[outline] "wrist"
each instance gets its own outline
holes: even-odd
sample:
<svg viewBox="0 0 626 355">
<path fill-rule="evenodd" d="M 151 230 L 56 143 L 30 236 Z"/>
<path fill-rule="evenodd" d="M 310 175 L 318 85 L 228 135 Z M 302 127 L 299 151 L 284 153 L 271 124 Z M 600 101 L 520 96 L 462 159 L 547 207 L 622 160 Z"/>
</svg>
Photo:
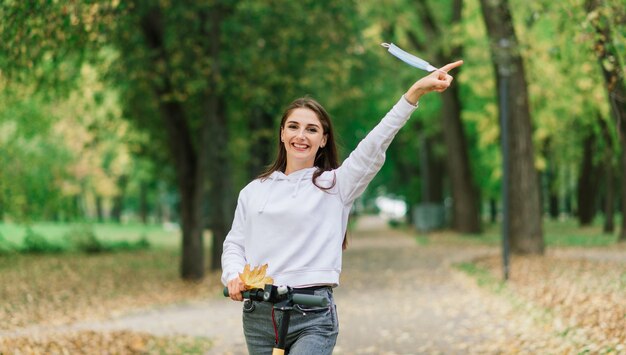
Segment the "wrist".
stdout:
<svg viewBox="0 0 626 355">
<path fill-rule="evenodd" d="M 419 87 L 411 87 L 404 95 L 407 101 L 415 106 L 419 100 L 426 92 L 425 90 Z"/>
</svg>

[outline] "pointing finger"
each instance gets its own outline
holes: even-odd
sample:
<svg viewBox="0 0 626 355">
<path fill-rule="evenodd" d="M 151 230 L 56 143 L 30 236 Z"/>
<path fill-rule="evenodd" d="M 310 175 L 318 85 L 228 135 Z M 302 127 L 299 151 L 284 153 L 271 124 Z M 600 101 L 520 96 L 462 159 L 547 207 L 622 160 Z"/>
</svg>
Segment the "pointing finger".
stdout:
<svg viewBox="0 0 626 355">
<path fill-rule="evenodd" d="M 451 63 L 448 64 L 439 69 L 440 70 L 446 72 L 446 73 L 451 70 L 462 65 L 463 64 L 463 60 L 461 60 Z"/>
</svg>

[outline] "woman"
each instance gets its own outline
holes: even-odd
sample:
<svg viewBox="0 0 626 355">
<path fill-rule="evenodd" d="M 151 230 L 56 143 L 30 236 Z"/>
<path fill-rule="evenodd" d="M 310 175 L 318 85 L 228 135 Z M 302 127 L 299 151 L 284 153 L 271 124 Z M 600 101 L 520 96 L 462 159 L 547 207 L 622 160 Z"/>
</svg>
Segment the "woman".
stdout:
<svg viewBox="0 0 626 355">
<path fill-rule="evenodd" d="M 238 275 L 247 263 L 253 266 L 268 264 L 267 272 L 274 280 L 274 284 L 292 286 L 299 292 L 325 296 L 331 301 L 329 307 L 292 312 L 286 344 L 289 354 L 331 354 L 338 334 L 338 321 L 331 288 L 338 286 L 348 218 L 354 200 L 359 197 L 384 163 L 385 152 L 394 137 L 415 109 L 421 96 L 432 91 L 443 92 L 454 79 L 446 72 L 461 65 L 462 60 L 447 65 L 414 83 L 393 108 L 339 167 L 331 122 L 324 108 L 312 99 L 304 98 L 294 101 L 286 110 L 280 123 L 278 156 L 269 169 L 240 192 L 232 228 L 225 240 L 222 258 L 222 282 L 226 285 L 233 300 L 242 301 L 243 282 Z M 244 333 L 250 354 L 270 353 L 275 341 L 272 308 L 268 303 L 246 301 L 243 316 Z"/>
</svg>

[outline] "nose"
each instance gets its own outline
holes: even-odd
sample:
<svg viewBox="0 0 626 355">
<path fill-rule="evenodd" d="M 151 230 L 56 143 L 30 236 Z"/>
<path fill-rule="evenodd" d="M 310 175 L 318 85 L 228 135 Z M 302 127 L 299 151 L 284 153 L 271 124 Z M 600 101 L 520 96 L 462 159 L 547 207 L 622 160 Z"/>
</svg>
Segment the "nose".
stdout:
<svg viewBox="0 0 626 355">
<path fill-rule="evenodd" d="M 302 139 L 304 138 L 304 130 L 299 130 L 296 136 L 297 138 Z"/>
</svg>

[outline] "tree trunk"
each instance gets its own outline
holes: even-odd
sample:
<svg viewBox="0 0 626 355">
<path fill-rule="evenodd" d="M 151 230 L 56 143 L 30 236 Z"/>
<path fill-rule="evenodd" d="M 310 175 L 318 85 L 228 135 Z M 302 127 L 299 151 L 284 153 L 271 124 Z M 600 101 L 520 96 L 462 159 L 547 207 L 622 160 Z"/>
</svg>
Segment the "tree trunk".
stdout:
<svg viewBox="0 0 626 355">
<path fill-rule="evenodd" d="M 113 205 L 111 213 L 111 219 L 117 223 L 121 223 L 121 218 L 123 210 L 123 205 L 128 179 L 126 175 L 122 175 L 118 178 L 117 185 L 119 189 L 119 194 L 113 198 Z"/>
<path fill-rule="evenodd" d="M 416 209 L 411 209 L 410 214 L 410 219 L 411 225 L 415 225 L 419 230 L 426 231 L 443 228 L 447 223 L 446 209 L 444 203 L 444 196 L 445 164 L 442 158 L 435 153 L 435 146 L 442 140 L 439 133 L 429 137 L 425 134 L 424 129 L 417 128 L 420 145 L 419 150 L 419 163 L 420 185 L 419 201 L 410 201 L 418 204 Z M 401 183 L 409 185 L 412 172 L 409 164 L 399 165 L 399 175 L 406 178 L 401 179 Z"/>
<path fill-rule="evenodd" d="M 461 233 L 474 234 L 481 232 L 480 215 L 480 209 L 478 197 L 478 189 L 475 183 L 471 170 L 463 125 L 461 118 L 461 110 L 458 86 L 454 85 L 442 93 L 443 103 L 442 115 L 443 131 L 447 154 L 446 164 L 451 185 L 453 217 L 453 229 Z"/>
<path fill-rule="evenodd" d="M 626 140 L 622 140 L 622 145 L 623 147 L 621 157 L 621 182 L 622 180 L 621 189 L 621 198 L 622 224 L 622 228 L 618 240 L 621 242 L 626 242 Z"/>
<path fill-rule="evenodd" d="M 202 169 L 198 169 L 198 157 L 191 141 L 193 141 L 185 112 L 181 103 L 177 101 L 166 101 L 161 98 L 174 90 L 167 71 L 162 76 L 159 84 L 154 84 L 153 88 L 158 99 L 159 108 L 168 138 L 170 154 L 174 162 L 180 197 L 180 215 L 182 231 L 182 246 L 181 275 L 183 279 L 198 280 L 204 276 L 203 222 L 201 204 L 203 194 L 202 185 L 197 182 L 205 180 Z M 144 15 L 141 24 L 141 28 L 148 45 L 153 52 L 153 66 L 157 67 L 157 63 L 169 63 L 169 59 L 164 42 L 164 30 L 160 10 L 156 8 Z"/>
<path fill-rule="evenodd" d="M 548 205 L 549 203 L 549 214 L 552 220 L 557 220 L 559 216 L 559 200 L 558 196 L 555 191 L 550 191 Z"/>
<path fill-rule="evenodd" d="M 72 199 L 70 209 L 69 217 L 68 219 L 72 221 L 81 220 L 82 220 L 86 217 L 81 209 L 81 202 L 82 194 L 76 194 Z"/>
<path fill-rule="evenodd" d="M 568 186 L 564 199 L 564 207 L 566 215 L 569 217 L 573 215 L 572 195 L 572 193 L 569 186 Z"/>
<path fill-rule="evenodd" d="M 619 238 L 620 241 L 626 241 L 626 191 L 626 156 L 626 87 L 625 80 L 621 65 L 619 62 L 619 56 L 612 39 L 612 33 L 607 20 L 599 9 L 600 4 L 600 0 L 586 0 L 586 9 L 590 14 L 595 12 L 597 16 L 588 16 L 593 27 L 596 33 L 595 39 L 594 48 L 604 79 L 612 114 L 617 126 L 619 138 L 622 148 L 622 158 L 620 179 L 622 188 L 622 202 L 621 206 L 622 214 L 622 227 Z"/>
<path fill-rule="evenodd" d="M 147 224 L 148 220 L 148 204 L 147 193 L 148 187 L 146 182 L 142 181 L 141 183 L 140 181 L 139 192 L 139 216 L 141 221 L 144 225 Z"/>
<path fill-rule="evenodd" d="M 104 220 L 103 201 L 101 196 L 96 196 L 95 199 L 96 208 L 97 220 L 101 224 Z"/>
<path fill-rule="evenodd" d="M 421 142 L 420 147 L 420 168 L 421 190 L 421 203 L 427 203 L 442 204 L 444 199 L 443 185 L 445 164 L 440 157 L 436 156 L 434 146 L 440 137 L 428 137 L 424 134 L 420 132 L 420 138 Z M 406 175 L 410 174 L 407 170 Z"/>
<path fill-rule="evenodd" d="M 577 193 L 578 201 L 578 217 L 580 226 L 587 226 L 591 224 L 595 215 L 596 209 L 596 200 L 598 193 L 598 170 L 593 161 L 594 157 L 595 135 L 592 130 L 584 140 L 583 147 L 583 159 L 580 165 L 580 170 Z"/>
<path fill-rule="evenodd" d="M 556 178 L 557 175 L 555 166 L 552 155 L 551 140 L 547 139 L 545 142 L 543 149 L 543 153 L 548 163 L 548 165 L 545 174 L 545 195 L 547 196 L 548 212 L 549 215 L 552 220 L 557 220 L 559 216 L 559 207 L 558 188 Z"/>
<path fill-rule="evenodd" d="M 615 201 L 615 178 L 614 155 L 615 153 L 611 136 L 607 122 L 598 114 L 598 122 L 600 126 L 602 134 L 602 138 L 606 145 L 605 150 L 603 153 L 603 164 L 605 185 L 604 194 L 605 196 L 603 208 L 604 216 L 604 223 L 603 230 L 605 233 L 612 234 L 615 228 L 614 223 Z"/>
<path fill-rule="evenodd" d="M 234 207 L 234 201 L 228 142 L 229 133 L 226 112 L 226 103 L 221 94 L 217 89 L 219 81 L 220 65 L 219 58 L 220 52 L 221 22 L 225 16 L 228 9 L 217 4 L 208 15 L 209 24 L 209 55 L 212 59 L 212 71 L 209 77 L 210 83 L 205 102 L 204 113 L 207 119 L 202 133 L 207 135 L 202 141 L 206 143 L 206 158 L 207 174 L 210 170 L 209 201 L 211 205 L 210 224 L 212 235 L 212 251 L 210 267 L 213 271 L 221 269 L 221 255 L 223 251 L 223 243 L 232 223 Z"/>
<path fill-rule="evenodd" d="M 443 106 L 442 115 L 442 128 L 447 155 L 445 160 L 450 183 L 453 203 L 452 208 L 452 228 L 458 232 L 475 234 L 481 232 L 480 213 L 480 204 L 477 185 L 472 174 L 463 123 L 461 117 L 461 103 L 458 85 L 454 85 L 442 93 Z M 444 35 L 425 0 L 416 1 L 417 13 L 420 17 L 423 25 L 424 31 L 432 42 L 437 38 L 441 39 Z M 436 61 L 443 64 L 461 58 L 462 46 L 456 46 L 451 51 L 447 51 L 441 46 L 434 55 Z M 452 12 L 451 25 L 460 23 L 462 19 L 462 0 L 453 0 L 452 5 Z M 417 50 L 425 47 L 410 30 L 408 36 L 413 45 Z"/>
<path fill-rule="evenodd" d="M 554 161 L 550 158 L 551 152 L 547 151 L 545 155 L 548 161 L 548 168 L 546 174 L 546 190 L 548 209 L 548 214 L 552 220 L 558 220 L 560 212 L 559 209 L 559 201 L 558 188 L 556 176 L 557 176 Z"/>
<path fill-rule="evenodd" d="M 490 222 L 494 225 L 497 221 L 498 212 L 498 208 L 496 199 L 492 198 L 489 199 L 490 213 Z"/>
<path fill-rule="evenodd" d="M 250 159 L 248 163 L 249 178 L 254 179 L 264 170 L 267 165 L 271 163 L 272 153 L 274 150 L 273 132 L 273 117 L 266 111 L 259 107 L 255 107 L 252 111 L 251 119 L 248 121 L 250 136 L 250 144 L 249 149 Z"/>
<path fill-rule="evenodd" d="M 613 165 L 605 164 L 605 202 L 603 207 L 605 220 L 604 219 L 603 231 L 606 233 L 612 234 L 615 228 L 614 225 L 614 212 L 615 200 L 614 196 L 615 192 L 614 179 L 615 181 Z"/>
<path fill-rule="evenodd" d="M 543 254 L 544 248 L 538 178 L 537 172 L 534 165 L 534 149 L 532 139 L 532 126 L 528 101 L 528 95 L 523 62 L 519 52 L 508 1 L 481 0 L 482 11 L 488 34 L 492 44 L 491 47 L 497 73 L 508 76 L 508 87 L 504 88 L 500 74 L 497 81 L 498 93 L 507 92 L 507 97 L 503 98 L 509 105 L 507 116 L 509 127 L 508 133 L 510 161 L 509 184 L 510 188 L 509 197 L 509 210 L 510 218 L 509 231 L 511 251 L 516 254 Z M 500 45 L 504 42 L 509 43 L 509 49 L 501 52 Z M 506 56 L 502 58 L 499 54 Z"/>
<path fill-rule="evenodd" d="M 208 168 L 212 175 L 209 188 L 209 201 L 211 204 L 210 223 L 210 227 L 212 234 L 212 253 L 210 266 L 211 270 L 217 270 L 221 268 L 221 256 L 223 249 L 223 243 L 232 223 L 233 213 L 233 205 L 234 199 L 232 195 L 233 190 L 228 150 L 224 148 L 218 149 L 209 149 L 207 152 L 208 164 Z M 220 98 L 215 97 L 210 100 L 207 106 L 207 114 L 209 114 L 212 142 L 217 147 L 227 147 L 228 143 L 228 134 L 225 111 L 225 102 Z"/>
</svg>

